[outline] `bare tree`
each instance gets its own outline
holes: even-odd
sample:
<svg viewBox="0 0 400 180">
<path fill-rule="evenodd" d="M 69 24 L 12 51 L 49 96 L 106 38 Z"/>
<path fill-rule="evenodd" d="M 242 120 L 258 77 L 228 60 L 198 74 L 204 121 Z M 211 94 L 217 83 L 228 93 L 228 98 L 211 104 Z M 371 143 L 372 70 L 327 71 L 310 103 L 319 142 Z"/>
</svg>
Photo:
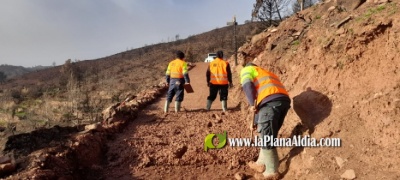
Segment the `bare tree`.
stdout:
<svg viewBox="0 0 400 180">
<path fill-rule="evenodd" d="M 282 22 L 282 16 L 290 1 L 291 0 L 257 0 L 252 13 L 252 17 L 254 20 L 254 18 L 262 22 L 264 22 L 265 26 L 278 25 L 281 20 Z"/>
<path fill-rule="evenodd" d="M 68 96 L 68 100 L 70 104 L 69 111 L 66 116 L 69 121 L 74 117 L 74 112 L 76 112 L 77 114 L 78 102 L 80 93 L 81 89 L 80 89 L 82 84 L 81 84 L 83 80 L 83 76 L 81 70 L 77 64 L 76 65 L 77 60 L 74 61 L 76 62 L 72 62 L 69 58 L 62 67 L 61 71 L 63 76 L 66 77 L 67 82 L 66 85 Z"/>
</svg>

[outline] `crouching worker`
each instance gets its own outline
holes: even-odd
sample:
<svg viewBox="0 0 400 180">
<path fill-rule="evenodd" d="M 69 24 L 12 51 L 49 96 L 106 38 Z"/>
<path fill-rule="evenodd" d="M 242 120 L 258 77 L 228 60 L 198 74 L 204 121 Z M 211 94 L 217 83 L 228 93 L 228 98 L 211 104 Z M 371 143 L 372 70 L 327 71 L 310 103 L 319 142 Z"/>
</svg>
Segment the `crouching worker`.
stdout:
<svg viewBox="0 0 400 180">
<path fill-rule="evenodd" d="M 251 111 L 258 113 L 255 120 L 257 125 L 257 131 L 260 135 L 260 138 L 264 138 L 267 136 L 272 136 L 273 138 L 277 138 L 278 133 L 290 108 L 291 101 L 287 91 L 276 75 L 264 69 L 263 69 L 252 63 L 248 63 L 241 71 L 240 75 L 242 87 L 245 94 L 250 105 Z M 270 144 L 266 144 L 268 145 L 261 147 L 258 158 L 256 162 L 252 161 L 248 163 L 249 167 L 259 172 L 255 176 L 256 179 L 275 179 L 279 178 L 278 167 L 279 169 L 279 161 L 277 149 Z"/>
</svg>

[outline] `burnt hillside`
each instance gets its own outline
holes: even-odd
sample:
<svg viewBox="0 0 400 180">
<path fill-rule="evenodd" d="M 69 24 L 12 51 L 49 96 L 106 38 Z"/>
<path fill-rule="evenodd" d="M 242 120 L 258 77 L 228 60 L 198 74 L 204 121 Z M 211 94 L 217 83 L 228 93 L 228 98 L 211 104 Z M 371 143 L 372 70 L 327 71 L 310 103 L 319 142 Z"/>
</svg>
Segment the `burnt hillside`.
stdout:
<svg viewBox="0 0 400 180">
<path fill-rule="evenodd" d="M 31 72 L 9 80 L 5 83 L 0 84 L 0 95 L 4 101 L 0 108 L 0 120 L 5 125 L 11 123 L 19 124 L 22 119 L 26 120 L 23 128 L 16 128 L 22 131 L 43 125 L 47 121 L 53 121 L 49 124 L 57 124 L 61 121 L 65 123 L 75 123 L 98 121 L 101 110 L 111 103 L 123 100 L 127 94 L 134 94 L 151 86 L 158 84 L 164 76 L 165 69 L 169 61 L 173 59 L 175 50 L 185 51 L 187 62 L 203 62 L 208 52 L 223 50 L 228 58 L 234 51 L 233 26 L 226 26 L 200 34 L 191 36 L 186 39 L 151 45 L 92 60 L 66 60 L 65 64 L 39 71 Z M 238 48 L 254 35 L 262 31 L 260 23 L 247 23 L 236 27 Z"/>
</svg>

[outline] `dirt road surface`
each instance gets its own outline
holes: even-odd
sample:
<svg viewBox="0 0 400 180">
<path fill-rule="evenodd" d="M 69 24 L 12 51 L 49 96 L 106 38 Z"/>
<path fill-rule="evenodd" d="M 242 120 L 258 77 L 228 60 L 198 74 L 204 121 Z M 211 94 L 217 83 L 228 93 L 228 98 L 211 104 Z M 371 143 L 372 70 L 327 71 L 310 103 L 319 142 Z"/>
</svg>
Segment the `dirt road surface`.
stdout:
<svg viewBox="0 0 400 180">
<path fill-rule="evenodd" d="M 246 118 L 240 111 L 239 103 L 232 98 L 232 93 L 230 93 L 228 103 L 228 112 L 223 114 L 219 97 L 213 103 L 211 111 L 204 111 L 206 104 L 206 99 L 209 93 L 205 76 L 208 63 L 198 63 L 189 73 L 195 93 L 185 94 L 185 98 L 182 104 L 182 112 L 177 113 L 173 112 L 175 103 L 171 103 L 169 114 L 164 114 L 162 110 L 165 100 L 165 96 L 141 112 L 137 118 L 125 128 L 124 132 L 116 136 L 114 140 L 108 143 L 107 165 L 104 169 L 104 179 L 201 179 L 232 179 L 235 173 L 241 171 L 249 171 L 246 166 L 246 161 L 251 160 L 257 152 L 257 148 L 233 147 L 226 146 L 224 149 L 212 149 L 207 152 L 204 151 L 204 139 L 207 134 L 212 133 L 222 133 L 227 130 L 228 137 L 249 137 L 250 135 L 246 125 Z"/>
</svg>

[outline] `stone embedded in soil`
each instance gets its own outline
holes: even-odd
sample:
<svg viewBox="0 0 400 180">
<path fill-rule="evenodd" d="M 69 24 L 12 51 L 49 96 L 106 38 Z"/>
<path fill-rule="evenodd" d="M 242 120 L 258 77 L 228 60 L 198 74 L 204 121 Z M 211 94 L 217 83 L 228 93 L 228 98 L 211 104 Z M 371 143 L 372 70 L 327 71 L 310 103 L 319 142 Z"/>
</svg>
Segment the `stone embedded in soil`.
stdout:
<svg viewBox="0 0 400 180">
<path fill-rule="evenodd" d="M 353 169 L 349 169 L 345 171 L 340 177 L 346 179 L 350 179 L 351 180 L 356 178 L 356 177 L 355 173 Z"/>
<path fill-rule="evenodd" d="M 331 6 L 328 10 L 328 12 L 330 12 L 336 9 L 336 7 L 335 6 Z"/>
<path fill-rule="evenodd" d="M 236 172 L 234 176 L 236 180 L 243 180 L 247 177 L 246 176 L 243 172 L 237 172 L 237 174 Z"/>
<path fill-rule="evenodd" d="M 103 126 L 99 123 L 93 123 L 95 124 L 90 124 L 85 126 L 85 130 L 89 131 L 90 130 L 100 131 L 104 130 Z"/>
<path fill-rule="evenodd" d="M 339 157 L 335 157 L 336 162 L 340 168 L 342 168 L 344 164 L 345 161 L 341 158 Z"/>
<path fill-rule="evenodd" d="M 249 162 L 248 165 L 249 167 L 257 172 L 261 173 L 265 171 L 265 165 L 261 165 L 257 164 L 253 161 Z"/>
</svg>

